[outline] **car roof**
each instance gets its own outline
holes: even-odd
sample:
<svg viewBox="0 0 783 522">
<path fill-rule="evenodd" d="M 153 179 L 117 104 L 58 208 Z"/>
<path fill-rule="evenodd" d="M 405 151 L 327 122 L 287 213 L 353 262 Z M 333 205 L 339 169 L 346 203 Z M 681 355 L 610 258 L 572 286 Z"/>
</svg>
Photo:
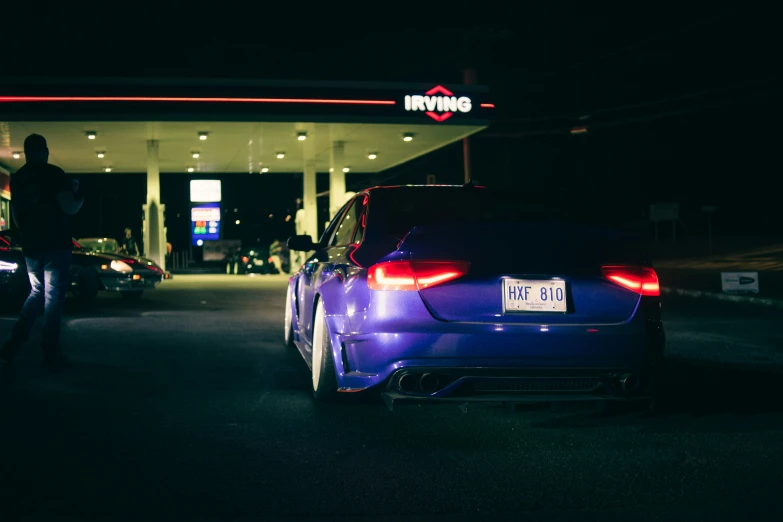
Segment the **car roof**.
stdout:
<svg viewBox="0 0 783 522">
<path fill-rule="evenodd" d="M 452 189 L 450 190 L 459 189 L 484 189 L 487 187 L 470 185 L 426 185 L 409 184 L 405 185 L 389 185 L 373 186 L 362 191 L 362 193 L 366 193 L 384 190 L 395 190 L 399 189 L 406 190 L 435 190 Z"/>
</svg>

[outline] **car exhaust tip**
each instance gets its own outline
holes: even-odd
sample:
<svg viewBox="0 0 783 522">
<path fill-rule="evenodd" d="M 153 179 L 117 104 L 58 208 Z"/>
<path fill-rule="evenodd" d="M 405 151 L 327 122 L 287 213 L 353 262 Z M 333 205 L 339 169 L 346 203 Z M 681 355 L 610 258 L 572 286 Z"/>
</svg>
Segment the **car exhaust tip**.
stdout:
<svg viewBox="0 0 783 522">
<path fill-rule="evenodd" d="M 621 389 L 625 394 L 630 395 L 638 391 L 640 385 L 640 381 L 638 377 L 633 374 L 628 373 L 621 376 L 620 381 L 619 380 Z"/>
<path fill-rule="evenodd" d="M 424 373 L 420 378 L 419 383 L 420 388 L 423 392 L 430 393 L 436 391 L 438 387 L 439 381 L 438 377 L 436 375 L 428 373 Z"/>
<path fill-rule="evenodd" d="M 417 390 L 418 381 L 413 374 L 405 374 L 400 377 L 398 382 L 398 386 L 401 391 L 408 392 L 413 392 Z"/>
</svg>

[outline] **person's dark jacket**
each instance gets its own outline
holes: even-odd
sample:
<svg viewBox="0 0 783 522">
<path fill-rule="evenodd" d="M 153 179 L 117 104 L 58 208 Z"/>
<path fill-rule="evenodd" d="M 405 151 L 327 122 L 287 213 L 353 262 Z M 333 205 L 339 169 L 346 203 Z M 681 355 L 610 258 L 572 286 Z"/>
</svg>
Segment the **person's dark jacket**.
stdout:
<svg viewBox="0 0 783 522">
<path fill-rule="evenodd" d="M 69 217 L 80 210 L 84 198 L 79 193 L 73 180 L 61 168 L 45 163 L 28 163 L 11 176 L 11 207 L 15 223 L 19 230 L 22 248 L 25 255 L 32 256 L 55 251 L 72 249 L 72 235 Z"/>
</svg>

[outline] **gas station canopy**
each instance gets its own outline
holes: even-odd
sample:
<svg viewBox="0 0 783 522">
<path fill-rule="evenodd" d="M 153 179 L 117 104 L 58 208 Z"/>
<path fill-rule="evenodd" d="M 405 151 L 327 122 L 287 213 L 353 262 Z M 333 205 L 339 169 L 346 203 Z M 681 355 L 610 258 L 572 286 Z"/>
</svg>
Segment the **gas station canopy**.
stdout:
<svg viewBox="0 0 783 522">
<path fill-rule="evenodd" d="M 314 162 L 316 171 L 325 172 L 332 169 L 330 155 L 333 143 L 343 144 L 344 168 L 352 172 L 380 172 L 447 145 L 486 128 L 493 106 L 487 98 L 486 89 L 478 86 L 447 86 L 428 84 L 388 84 L 263 82 L 200 80 L 142 80 L 136 79 L 29 80 L 4 81 L 0 89 L 0 162 L 13 172 L 24 164 L 23 141 L 31 132 L 46 136 L 51 152 L 50 161 L 70 173 L 146 172 L 148 164 L 145 145 L 151 140 L 159 141 L 159 168 L 161 173 L 302 172 L 305 161 Z"/>
<path fill-rule="evenodd" d="M 317 172 L 327 172 L 330 167 L 330 151 L 333 142 L 344 142 L 346 168 L 353 172 L 379 172 L 405 162 L 456 141 L 479 130 L 475 127 L 462 125 L 456 126 L 381 124 L 326 124 L 283 122 L 94 122 L 8 122 L 1 131 L 4 143 L 0 150 L 1 161 L 13 172 L 24 164 L 23 141 L 28 134 L 37 133 L 46 137 L 51 152 L 50 162 L 71 173 L 103 173 L 107 167 L 113 172 L 141 173 L 147 170 L 146 144 L 148 140 L 158 140 L 160 144 L 160 173 L 183 173 L 187 172 L 216 173 L 266 172 L 275 173 L 301 173 L 307 154 L 311 149 Z M 199 139 L 201 132 L 207 132 L 207 140 Z M 87 133 L 94 133 L 95 139 L 88 139 Z M 411 141 L 403 141 L 408 134 Z"/>
</svg>

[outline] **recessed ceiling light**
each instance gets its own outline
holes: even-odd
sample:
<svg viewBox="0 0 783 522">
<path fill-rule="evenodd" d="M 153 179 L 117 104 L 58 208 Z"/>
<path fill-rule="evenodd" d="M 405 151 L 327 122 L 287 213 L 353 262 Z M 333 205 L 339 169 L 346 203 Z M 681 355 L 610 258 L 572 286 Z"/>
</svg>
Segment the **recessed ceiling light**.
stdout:
<svg viewBox="0 0 783 522">
<path fill-rule="evenodd" d="M 102 159 L 103 158 L 105 157 L 105 152 L 97 152 L 97 157 Z"/>
<path fill-rule="evenodd" d="M 285 153 L 283 152 L 278 152 L 276 155 L 277 159 L 283 159 L 285 157 Z"/>
<path fill-rule="evenodd" d="M 13 158 L 15 159 L 19 159 L 20 157 L 20 153 L 18 152 L 14 152 L 12 155 Z"/>
<path fill-rule="evenodd" d="M 297 138 L 299 141 L 303 141 L 306 140 L 307 136 L 307 133 L 305 132 L 298 132 L 297 134 Z"/>
<path fill-rule="evenodd" d="M 197 159 L 200 157 L 200 153 L 198 152 L 193 152 L 192 154 L 192 158 Z"/>
<path fill-rule="evenodd" d="M 266 173 L 270 170 L 266 167 L 265 167 L 261 169 L 261 173 Z"/>
<path fill-rule="evenodd" d="M 110 167 L 105 167 L 104 169 L 105 173 L 106 171 L 107 173 L 112 171 L 112 168 Z"/>
<path fill-rule="evenodd" d="M 194 172 L 194 167 L 188 167 L 187 171 L 190 173 Z"/>
<path fill-rule="evenodd" d="M 207 138 L 209 133 L 207 132 L 199 132 L 199 138 L 201 141 L 205 141 Z"/>
<path fill-rule="evenodd" d="M 96 139 L 97 135 L 98 134 L 94 131 L 88 131 L 84 134 L 86 135 L 88 139 L 92 140 Z"/>
<path fill-rule="evenodd" d="M 329 171 L 330 172 L 334 172 L 334 168 L 330 168 Z"/>
<path fill-rule="evenodd" d="M 413 140 L 414 134 L 412 133 L 404 133 L 403 136 L 403 141 L 409 142 Z"/>
<path fill-rule="evenodd" d="M 377 158 L 377 153 L 372 153 L 368 154 L 368 159 L 373 160 Z"/>
<path fill-rule="evenodd" d="M 342 169 L 344 173 L 346 173 L 350 171 L 350 168 L 349 167 L 345 167 Z"/>
</svg>

